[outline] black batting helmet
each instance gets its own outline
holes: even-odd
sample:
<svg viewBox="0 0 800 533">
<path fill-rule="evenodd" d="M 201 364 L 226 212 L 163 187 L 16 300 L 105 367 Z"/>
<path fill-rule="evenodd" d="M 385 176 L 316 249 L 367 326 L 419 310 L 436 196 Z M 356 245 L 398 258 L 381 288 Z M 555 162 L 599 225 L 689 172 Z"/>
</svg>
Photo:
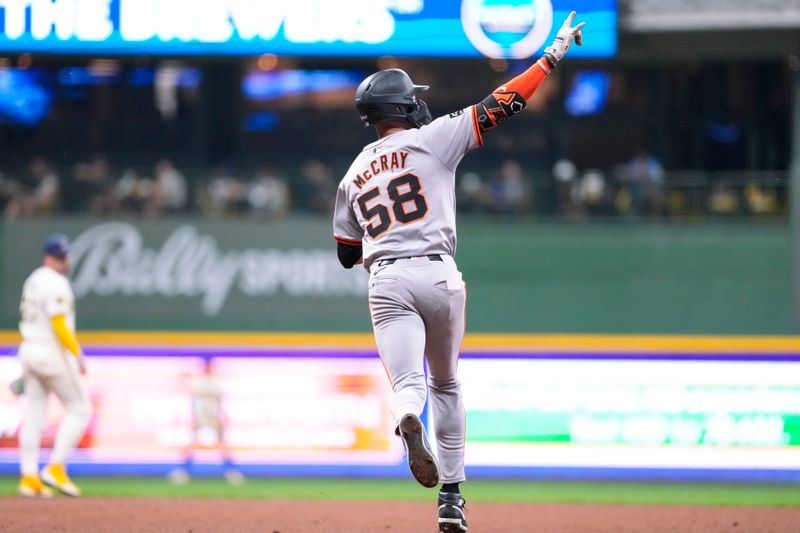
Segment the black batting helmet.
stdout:
<svg viewBox="0 0 800 533">
<path fill-rule="evenodd" d="M 406 72 L 400 69 L 386 69 L 373 74 L 362 81 L 356 92 L 355 101 L 357 109 L 365 126 L 370 126 L 385 120 L 398 120 L 406 122 L 417 128 L 431 122 L 432 118 L 426 103 L 416 97 L 417 93 L 427 90 L 430 86 L 424 85 L 415 85 Z"/>
</svg>

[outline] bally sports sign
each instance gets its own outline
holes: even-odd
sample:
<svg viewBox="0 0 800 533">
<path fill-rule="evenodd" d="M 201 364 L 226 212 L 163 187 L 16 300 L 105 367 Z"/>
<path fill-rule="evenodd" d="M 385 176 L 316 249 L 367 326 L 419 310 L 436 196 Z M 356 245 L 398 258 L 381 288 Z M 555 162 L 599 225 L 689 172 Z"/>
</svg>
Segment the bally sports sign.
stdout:
<svg viewBox="0 0 800 533">
<path fill-rule="evenodd" d="M 24 51 L 28 52 L 138 54 L 256 54 L 376 56 L 383 55 L 412 56 L 485 56 L 501 58 L 522 58 L 534 56 L 555 33 L 554 21 L 562 21 L 574 8 L 589 28 L 584 46 L 572 51 L 571 56 L 610 57 L 616 52 L 617 0 L 325 0 L 212 0 L 200 2 L 189 0 L 0 0 L 0 52 Z"/>
<path fill-rule="evenodd" d="M 24 279 L 40 261 L 40 246 L 46 236 L 58 232 L 67 234 L 72 242 L 70 279 L 76 296 L 78 329 L 178 329 L 335 330 L 356 331 L 370 328 L 366 297 L 368 273 L 362 268 L 344 270 L 338 262 L 329 219 L 291 218 L 280 222 L 251 220 L 210 221 L 199 218 L 151 221 L 100 221 L 88 218 L 58 218 L 44 221 L 24 220 L 0 223 L 0 329 L 15 329 L 18 323 L 20 291 Z"/>
<path fill-rule="evenodd" d="M 202 233 L 192 225 L 181 225 L 152 247 L 146 245 L 138 228 L 128 223 L 109 222 L 88 228 L 74 239 L 71 254 L 73 267 L 71 275 L 74 293 L 79 300 L 91 295 L 107 298 L 118 296 L 161 297 L 169 298 L 180 297 L 197 299 L 199 309 L 206 315 L 217 315 L 234 290 L 248 297 L 270 297 L 280 293 L 289 296 L 334 297 L 366 295 L 366 272 L 362 270 L 356 276 L 341 268 L 331 245 L 329 249 L 283 249 L 252 247 L 222 250 L 215 236 Z"/>
</svg>

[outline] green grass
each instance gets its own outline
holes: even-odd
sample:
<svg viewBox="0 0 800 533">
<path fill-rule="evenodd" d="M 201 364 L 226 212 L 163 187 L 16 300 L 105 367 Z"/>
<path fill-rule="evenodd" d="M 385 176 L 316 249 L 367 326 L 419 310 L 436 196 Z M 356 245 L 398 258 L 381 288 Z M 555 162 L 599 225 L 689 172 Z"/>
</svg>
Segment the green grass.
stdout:
<svg viewBox="0 0 800 533">
<path fill-rule="evenodd" d="M 800 507 L 800 485 L 687 484 L 663 483 L 589 482 L 551 481 L 473 480 L 463 485 L 464 494 L 470 502 L 541 503 L 597 503 Z M 160 478 L 74 478 L 87 496 L 119 497 L 196 498 L 387 500 L 428 501 L 436 495 L 434 491 L 424 489 L 409 479 L 306 479 L 262 478 L 249 480 L 243 487 L 232 487 L 219 478 L 197 478 L 187 485 L 175 488 Z M 16 495 L 16 478 L 0 476 L 0 495 Z"/>
</svg>

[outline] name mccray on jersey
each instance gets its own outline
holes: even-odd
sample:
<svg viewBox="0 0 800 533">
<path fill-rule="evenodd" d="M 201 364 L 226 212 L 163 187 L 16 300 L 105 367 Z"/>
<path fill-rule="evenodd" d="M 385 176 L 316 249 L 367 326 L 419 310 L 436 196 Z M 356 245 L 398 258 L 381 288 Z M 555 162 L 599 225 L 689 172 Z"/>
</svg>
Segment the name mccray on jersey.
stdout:
<svg viewBox="0 0 800 533">
<path fill-rule="evenodd" d="M 434 254 L 454 255 L 456 248 L 455 197 L 455 169 L 467 152 L 481 145 L 482 138 L 477 126 L 474 105 L 463 110 L 443 116 L 418 129 L 409 129 L 392 134 L 366 146 L 356 158 L 339 185 L 333 221 L 334 237 L 338 242 L 363 246 L 364 267 L 368 270 L 373 262 L 382 259 L 423 256 Z"/>
</svg>

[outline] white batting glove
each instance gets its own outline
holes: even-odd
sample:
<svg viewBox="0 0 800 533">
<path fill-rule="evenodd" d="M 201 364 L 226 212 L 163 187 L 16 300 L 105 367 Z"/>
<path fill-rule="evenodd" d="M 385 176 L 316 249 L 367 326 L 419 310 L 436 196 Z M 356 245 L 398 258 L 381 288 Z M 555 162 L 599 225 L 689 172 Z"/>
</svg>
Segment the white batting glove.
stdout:
<svg viewBox="0 0 800 533">
<path fill-rule="evenodd" d="M 569 49 L 573 40 L 578 46 L 582 45 L 582 36 L 581 29 L 585 26 L 585 22 L 582 22 L 575 27 L 571 27 L 576 16 L 576 12 L 572 11 L 567 18 L 558 32 L 552 44 L 544 50 L 545 56 L 553 68 L 562 59 Z"/>
</svg>

